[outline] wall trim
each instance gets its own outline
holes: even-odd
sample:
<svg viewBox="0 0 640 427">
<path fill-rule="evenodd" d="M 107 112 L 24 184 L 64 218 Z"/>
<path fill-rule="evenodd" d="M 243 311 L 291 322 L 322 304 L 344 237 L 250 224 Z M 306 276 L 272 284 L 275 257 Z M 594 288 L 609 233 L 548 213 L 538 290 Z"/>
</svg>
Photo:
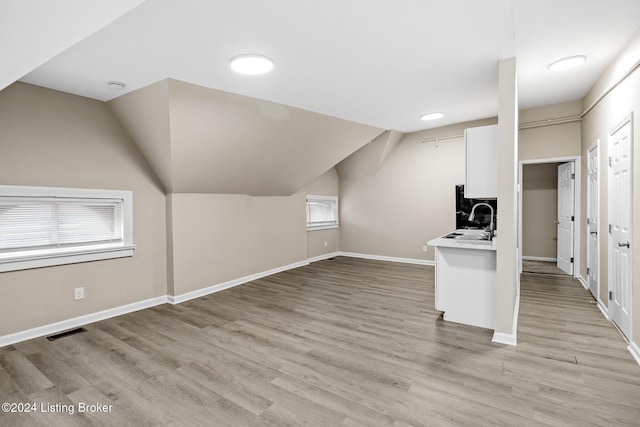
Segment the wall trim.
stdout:
<svg viewBox="0 0 640 427">
<path fill-rule="evenodd" d="M 347 252 L 342 252 L 342 251 L 337 254 L 341 256 L 373 260 L 403 263 L 422 265 L 429 266 L 435 266 L 435 261 L 407 258 L 394 257 L 375 255 Z"/>
<path fill-rule="evenodd" d="M 599 308 L 606 320 L 611 321 L 611 318 L 608 312 L 608 308 L 605 306 L 604 305 L 600 299 L 598 299 L 597 302 L 597 307 Z"/>
<path fill-rule="evenodd" d="M 580 275 L 576 277 L 576 278 L 585 289 L 585 290 L 589 290 L 588 284 L 584 278 Z"/>
<path fill-rule="evenodd" d="M 515 334 L 508 334 L 504 333 L 494 332 L 492 339 L 492 342 L 495 343 L 508 345 L 515 346 L 517 345 L 517 338 Z"/>
<path fill-rule="evenodd" d="M 292 269 L 302 267 L 310 263 L 306 260 L 284 266 L 246 276 L 203 288 L 178 295 L 173 296 L 169 295 L 167 299 L 169 303 L 174 305 L 227 289 L 278 273 Z"/>
<path fill-rule="evenodd" d="M 538 261 L 557 262 L 557 258 L 547 257 L 526 256 L 524 256 L 523 254 L 522 258 L 523 260 Z"/>
<path fill-rule="evenodd" d="M 602 313 L 605 318 L 610 321 L 611 319 L 608 313 L 608 309 L 607 309 L 599 298 L 594 297 L 595 301 L 596 299 L 596 304 L 598 308 Z M 577 277 L 577 278 L 581 285 L 591 294 L 589 290 L 588 284 L 584 278 L 581 275 Z"/>
<path fill-rule="evenodd" d="M 630 342 L 628 349 L 639 366 L 640 364 L 640 349 L 637 344 L 634 343 L 636 342 Z"/>
<path fill-rule="evenodd" d="M 307 260 L 309 264 L 315 262 L 324 260 L 340 256 L 340 252 L 336 250 L 336 252 L 329 253 L 314 257 L 308 258 L 308 260 Z"/>
<path fill-rule="evenodd" d="M 1 347 L 36 338 L 49 335 L 88 324 L 107 319 L 167 303 L 168 299 L 165 295 L 101 311 L 73 318 L 22 331 L 0 337 L 0 347 Z"/>
<path fill-rule="evenodd" d="M 495 332 L 492 338 L 492 342 L 506 345 L 517 346 L 517 330 L 519 310 L 520 296 L 519 293 L 516 298 L 512 328 L 512 333 L 510 334 Z"/>
</svg>

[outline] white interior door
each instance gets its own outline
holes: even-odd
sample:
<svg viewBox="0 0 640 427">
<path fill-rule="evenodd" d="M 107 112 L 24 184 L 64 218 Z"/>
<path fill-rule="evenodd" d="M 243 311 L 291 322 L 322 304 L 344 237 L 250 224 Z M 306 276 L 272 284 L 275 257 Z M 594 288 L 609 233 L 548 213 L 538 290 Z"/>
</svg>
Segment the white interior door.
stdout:
<svg viewBox="0 0 640 427">
<path fill-rule="evenodd" d="M 631 327 L 632 323 L 631 312 L 632 297 L 631 292 L 631 211 L 632 207 L 631 174 L 631 151 L 632 147 L 631 118 L 630 116 L 611 132 L 609 136 L 610 155 L 609 160 L 609 217 L 610 227 L 609 250 L 609 312 L 612 319 L 618 326 L 627 338 L 631 338 Z"/>
<path fill-rule="evenodd" d="M 598 167 L 599 158 L 598 153 L 598 145 L 594 145 L 588 152 L 588 172 L 587 195 L 587 278 L 588 286 L 590 291 L 596 299 L 599 299 L 598 279 L 599 263 L 598 213 L 599 208 L 598 197 L 599 182 Z"/>
<path fill-rule="evenodd" d="M 568 162 L 558 166 L 558 208 L 557 231 L 557 266 L 569 275 L 573 275 L 573 256 L 574 228 L 574 162 Z"/>
</svg>

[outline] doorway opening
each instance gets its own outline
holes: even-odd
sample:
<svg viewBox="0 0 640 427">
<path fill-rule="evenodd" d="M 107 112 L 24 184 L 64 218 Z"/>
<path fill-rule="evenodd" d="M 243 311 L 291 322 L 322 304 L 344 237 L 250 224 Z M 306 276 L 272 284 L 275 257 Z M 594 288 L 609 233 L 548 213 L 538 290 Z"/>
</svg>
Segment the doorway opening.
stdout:
<svg viewBox="0 0 640 427">
<path fill-rule="evenodd" d="M 543 159 L 520 161 L 518 202 L 519 206 L 519 231 L 518 235 L 519 245 L 519 273 L 525 273 L 578 277 L 580 269 L 579 263 L 580 245 L 579 237 L 580 187 L 578 168 L 580 156 Z"/>
</svg>

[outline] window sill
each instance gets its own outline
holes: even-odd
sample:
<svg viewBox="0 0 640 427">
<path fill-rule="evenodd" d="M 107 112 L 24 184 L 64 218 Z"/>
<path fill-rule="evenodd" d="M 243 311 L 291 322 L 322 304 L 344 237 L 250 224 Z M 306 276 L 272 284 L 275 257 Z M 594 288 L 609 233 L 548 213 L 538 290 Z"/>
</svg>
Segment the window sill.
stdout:
<svg viewBox="0 0 640 427">
<path fill-rule="evenodd" d="M 135 245 L 93 249 L 86 249 L 78 251 L 33 255 L 27 255 L 19 257 L 0 259 L 0 273 L 5 272 L 22 270 L 45 267 L 78 263 L 119 258 L 128 257 L 132 257 L 135 247 Z"/>
<path fill-rule="evenodd" d="M 307 231 L 314 231 L 331 229 L 335 229 L 339 228 L 339 225 L 335 224 L 333 225 L 327 225 L 311 226 L 307 226 Z"/>
</svg>

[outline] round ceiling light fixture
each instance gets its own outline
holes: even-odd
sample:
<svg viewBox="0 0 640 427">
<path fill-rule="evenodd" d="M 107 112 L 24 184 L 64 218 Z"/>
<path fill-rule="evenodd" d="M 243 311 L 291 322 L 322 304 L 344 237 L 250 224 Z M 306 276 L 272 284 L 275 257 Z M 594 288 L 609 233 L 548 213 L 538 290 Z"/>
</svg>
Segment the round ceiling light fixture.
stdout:
<svg viewBox="0 0 640 427">
<path fill-rule="evenodd" d="M 273 69 L 273 61 L 269 58 L 265 56 L 256 54 L 246 54 L 233 57 L 230 61 L 230 65 L 231 69 L 238 73 L 246 75 L 258 75 L 266 73 Z"/>
<path fill-rule="evenodd" d="M 118 81 L 108 81 L 107 86 L 108 88 L 112 90 L 121 91 L 125 89 L 126 85 L 125 83 Z"/>
<path fill-rule="evenodd" d="M 586 62 L 586 56 L 582 55 L 576 55 L 578 56 L 573 56 L 565 58 L 552 62 L 548 67 L 550 71 L 558 71 L 570 69 L 581 65 Z"/>
<path fill-rule="evenodd" d="M 421 120 L 426 121 L 434 120 L 442 118 L 445 115 L 441 112 L 431 112 L 433 113 L 422 114 L 424 115 L 420 116 Z"/>
</svg>

